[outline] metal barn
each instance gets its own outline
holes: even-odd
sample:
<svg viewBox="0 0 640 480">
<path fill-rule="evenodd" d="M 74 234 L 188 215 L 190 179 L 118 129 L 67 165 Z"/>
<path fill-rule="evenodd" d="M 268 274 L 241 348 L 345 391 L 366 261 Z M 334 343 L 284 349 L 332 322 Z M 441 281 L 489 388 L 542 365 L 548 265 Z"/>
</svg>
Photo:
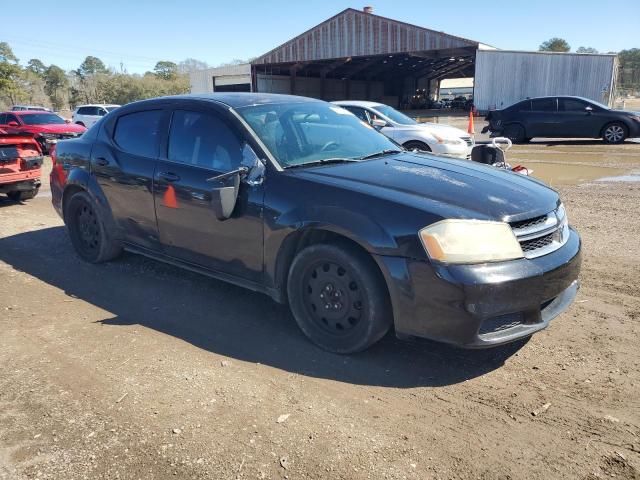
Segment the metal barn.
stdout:
<svg viewBox="0 0 640 480">
<path fill-rule="evenodd" d="M 542 95 L 579 95 L 611 105 L 614 93 L 617 62 L 615 55 L 601 55 L 503 51 L 479 42 L 390 19 L 373 14 L 370 6 L 361 10 L 347 9 L 259 57 L 250 64 L 222 67 L 191 73 L 191 92 L 196 93 L 218 91 L 246 91 L 293 94 L 330 100 L 351 99 L 379 101 L 396 107 L 407 108 L 419 88 L 424 96 L 434 98 L 438 96 L 442 79 L 474 78 L 474 102 L 479 111 L 504 107 L 527 97 Z"/>
</svg>

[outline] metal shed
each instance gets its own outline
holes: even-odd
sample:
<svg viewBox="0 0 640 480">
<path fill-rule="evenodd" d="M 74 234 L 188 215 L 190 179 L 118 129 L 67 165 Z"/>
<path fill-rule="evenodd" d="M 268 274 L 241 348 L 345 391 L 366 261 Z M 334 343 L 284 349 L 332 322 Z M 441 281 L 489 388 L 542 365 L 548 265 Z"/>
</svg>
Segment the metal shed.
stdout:
<svg viewBox="0 0 640 480">
<path fill-rule="evenodd" d="M 529 97 L 552 95 L 572 95 L 585 97 L 611 106 L 615 93 L 615 83 L 617 67 L 617 57 L 613 54 L 586 54 L 512 51 L 497 50 L 489 51 L 479 50 L 476 55 L 474 97 L 474 103 L 480 111 L 503 108 Z"/>
<path fill-rule="evenodd" d="M 434 92 L 441 78 L 466 77 L 473 76 L 475 51 L 483 46 L 478 42 L 375 15 L 369 6 L 362 11 L 349 8 L 252 61 L 252 91 L 258 91 L 299 94 L 331 100 L 352 98 L 377 100 L 394 105 L 400 104 L 420 87 Z"/>
<path fill-rule="evenodd" d="M 229 92 L 242 91 L 250 91 L 251 77 L 251 68 L 250 64 L 239 64 L 201 70 L 190 73 L 191 93 Z"/>
</svg>

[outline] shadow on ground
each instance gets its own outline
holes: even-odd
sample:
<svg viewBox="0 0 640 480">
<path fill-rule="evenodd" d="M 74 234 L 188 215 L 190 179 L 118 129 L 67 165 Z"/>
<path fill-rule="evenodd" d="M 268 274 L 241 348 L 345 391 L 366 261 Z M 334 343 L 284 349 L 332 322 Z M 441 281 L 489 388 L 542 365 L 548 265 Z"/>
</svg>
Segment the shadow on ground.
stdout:
<svg viewBox="0 0 640 480">
<path fill-rule="evenodd" d="M 101 265 L 86 264 L 76 257 L 63 227 L 52 227 L 0 238 L 0 260 L 77 298 L 109 312 L 111 316 L 99 322 L 109 328 L 126 325 L 139 325 L 156 330 L 183 340 L 198 348 L 243 361 L 259 363 L 299 374 L 357 384 L 397 387 L 436 386 L 453 384 L 482 375 L 499 367 L 527 342 L 481 351 L 466 351 L 431 342 L 407 343 L 399 341 L 391 334 L 366 352 L 351 356 L 334 355 L 318 349 L 303 336 L 285 306 L 279 305 L 266 296 L 138 256 L 127 254 L 112 263 Z"/>
</svg>

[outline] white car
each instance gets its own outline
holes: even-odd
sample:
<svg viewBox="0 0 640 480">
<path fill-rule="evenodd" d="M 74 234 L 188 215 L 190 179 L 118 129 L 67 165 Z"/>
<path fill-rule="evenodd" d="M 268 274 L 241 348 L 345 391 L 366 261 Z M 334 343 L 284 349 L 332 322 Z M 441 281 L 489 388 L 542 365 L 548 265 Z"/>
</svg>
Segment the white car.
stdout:
<svg viewBox="0 0 640 480">
<path fill-rule="evenodd" d="M 99 120 L 108 113 L 121 106 L 120 105 L 110 104 L 92 104 L 88 105 L 82 105 L 77 107 L 72 114 L 72 122 L 83 126 L 89 129 Z"/>
<path fill-rule="evenodd" d="M 471 158 L 471 151 L 474 145 L 474 139 L 463 130 L 447 125 L 431 123 L 420 123 L 389 106 L 379 103 L 367 101 L 357 101 L 337 101 L 333 103 L 349 111 L 365 122 L 380 130 L 384 134 L 396 142 L 411 150 L 429 151 L 435 154 L 458 158 L 467 159 Z"/>
</svg>

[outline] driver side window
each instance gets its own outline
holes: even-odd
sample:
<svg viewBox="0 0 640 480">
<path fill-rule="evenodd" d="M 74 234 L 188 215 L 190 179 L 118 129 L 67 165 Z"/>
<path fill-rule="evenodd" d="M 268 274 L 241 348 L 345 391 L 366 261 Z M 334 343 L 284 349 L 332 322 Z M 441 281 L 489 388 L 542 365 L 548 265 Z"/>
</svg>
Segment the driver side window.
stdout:
<svg viewBox="0 0 640 480">
<path fill-rule="evenodd" d="M 194 111 L 177 110 L 173 113 L 169 138 L 168 160 L 176 162 L 222 172 L 230 171 L 240 167 L 242 160 L 242 142 L 237 134 L 223 121 L 214 114 Z"/>
</svg>

